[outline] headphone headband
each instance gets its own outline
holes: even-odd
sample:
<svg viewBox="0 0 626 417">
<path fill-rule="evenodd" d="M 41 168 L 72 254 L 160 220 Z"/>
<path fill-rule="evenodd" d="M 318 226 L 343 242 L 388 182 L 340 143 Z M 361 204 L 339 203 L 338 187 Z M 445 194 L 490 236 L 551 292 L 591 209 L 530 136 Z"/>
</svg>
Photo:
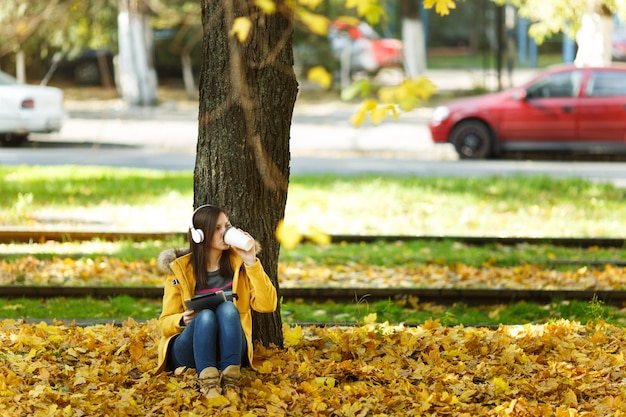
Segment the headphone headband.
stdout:
<svg viewBox="0 0 626 417">
<path fill-rule="evenodd" d="M 204 232 L 200 229 L 196 229 L 194 225 L 194 219 L 195 215 L 200 209 L 210 207 L 216 207 L 210 204 L 205 204 L 196 208 L 192 214 L 190 222 L 190 232 L 192 240 L 196 243 L 200 243 L 204 241 Z"/>
</svg>

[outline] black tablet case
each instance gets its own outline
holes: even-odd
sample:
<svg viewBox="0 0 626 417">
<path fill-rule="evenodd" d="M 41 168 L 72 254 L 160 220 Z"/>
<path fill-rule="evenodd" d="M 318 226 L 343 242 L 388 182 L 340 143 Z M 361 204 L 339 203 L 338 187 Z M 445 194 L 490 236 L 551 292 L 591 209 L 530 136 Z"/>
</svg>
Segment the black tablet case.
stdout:
<svg viewBox="0 0 626 417">
<path fill-rule="evenodd" d="M 203 309 L 209 309 L 214 310 L 221 304 L 227 300 L 226 296 L 224 292 L 220 290 L 215 292 L 199 295 L 189 299 L 185 300 L 185 305 L 188 310 L 192 310 L 199 311 Z"/>
</svg>

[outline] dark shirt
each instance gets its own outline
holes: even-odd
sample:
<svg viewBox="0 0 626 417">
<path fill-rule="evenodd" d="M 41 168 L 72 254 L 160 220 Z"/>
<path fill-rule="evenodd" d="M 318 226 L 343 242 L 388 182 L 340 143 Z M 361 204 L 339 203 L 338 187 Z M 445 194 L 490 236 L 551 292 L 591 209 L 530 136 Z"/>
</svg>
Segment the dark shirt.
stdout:
<svg viewBox="0 0 626 417">
<path fill-rule="evenodd" d="M 228 291 L 232 291 L 232 279 L 225 278 L 221 276 L 219 270 L 211 272 L 207 272 L 207 285 L 202 287 L 198 285 L 196 287 L 196 295 L 219 291 L 219 290 Z"/>
</svg>

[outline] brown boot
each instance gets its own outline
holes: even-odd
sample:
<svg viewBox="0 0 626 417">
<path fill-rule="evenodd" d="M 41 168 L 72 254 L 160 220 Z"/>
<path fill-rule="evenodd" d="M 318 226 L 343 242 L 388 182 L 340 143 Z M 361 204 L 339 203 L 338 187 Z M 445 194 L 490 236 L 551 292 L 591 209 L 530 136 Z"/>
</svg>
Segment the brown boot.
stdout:
<svg viewBox="0 0 626 417">
<path fill-rule="evenodd" d="M 199 375 L 198 380 L 199 389 L 202 395 L 207 398 L 214 398 L 221 395 L 220 381 L 220 377 L 218 369 L 214 367 L 210 367 L 202 370 Z"/>
<path fill-rule="evenodd" d="M 241 374 L 240 365 L 231 365 L 223 370 L 221 377 L 221 384 L 223 393 L 225 397 L 233 403 L 238 404 L 240 400 L 240 387 L 242 378 Z"/>
</svg>

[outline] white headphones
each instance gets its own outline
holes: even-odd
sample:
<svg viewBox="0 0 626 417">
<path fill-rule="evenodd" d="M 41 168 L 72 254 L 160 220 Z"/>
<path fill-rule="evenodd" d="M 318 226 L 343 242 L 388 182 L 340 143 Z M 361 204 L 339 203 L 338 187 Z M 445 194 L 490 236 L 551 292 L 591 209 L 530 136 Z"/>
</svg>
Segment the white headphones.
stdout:
<svg viewBox="0 0 626 417">
<path fill-rule="evenodd" d="M 193 213 L 191 217 L 190 226 L 190 232 L 192 240 L 196 243 L 200 243 L 204 241 L 205 236 L 203 230 L 199 229 L 196 229 L 194 225 L 194 217 L 198 210 L 208 207 L 213 207 L 215 206 L 209 204 L 205 204 L 196 208 Z"/>
</svg>

